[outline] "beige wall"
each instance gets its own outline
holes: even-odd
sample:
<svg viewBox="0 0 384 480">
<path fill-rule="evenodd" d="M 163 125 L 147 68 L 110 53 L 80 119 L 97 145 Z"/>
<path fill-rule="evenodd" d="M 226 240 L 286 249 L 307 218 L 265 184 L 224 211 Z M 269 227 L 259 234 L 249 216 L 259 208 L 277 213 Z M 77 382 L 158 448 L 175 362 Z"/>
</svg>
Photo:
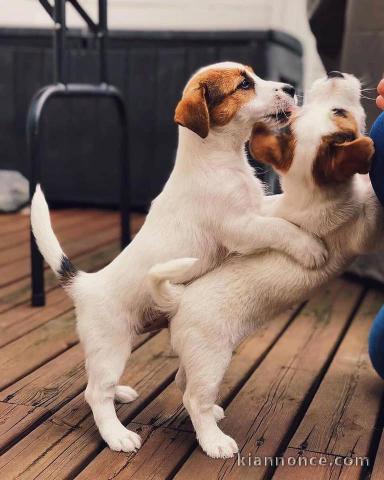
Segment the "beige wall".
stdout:
<svg viewBox="0 0 384 480">
<path fill-rule="evenodd" d="M 109 0 L 109 27 L 117 29 L 152 29 L 179 30 L 183 29 L 200 30 L 219 30 L 258 29 L 275 28 L 291 33 L 299 38 L 303 43 L 305 51 L 305 83 L 311 82 L 314 78 L 322 74 L 323 70 L 315 48 L 314 41 L 309 29 L 306 17 L 306 0 Z M 36 0 L 0 0 L 0 26 L 50 27 L 51 21 Z M 82 26 L 82 22 L 69 4 L 67 5 L 68 21 L 70 26 Z M 95 15 L 97 2 L 93 0 L 79 0 L 82 5 Z"/>
</svg>

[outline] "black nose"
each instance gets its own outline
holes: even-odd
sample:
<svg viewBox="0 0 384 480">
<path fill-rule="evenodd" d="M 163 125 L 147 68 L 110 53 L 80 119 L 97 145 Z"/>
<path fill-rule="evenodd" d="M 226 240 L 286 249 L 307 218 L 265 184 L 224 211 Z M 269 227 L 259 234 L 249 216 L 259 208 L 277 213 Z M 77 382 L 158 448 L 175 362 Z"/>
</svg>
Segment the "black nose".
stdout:
<svg viewBox="0 0 384 480">
<path fill-rule="evenodd" d="M 292 85 L 286 84 L 282 89 L 285 93 L 292 97 L 294 97 L 295 93 L 295 89 Z"/>
<path fill-rule="evenodd" d="M 337 71 L 331 71 L 327 73 L 328 78 L 344 78 L 344 76 L 341 72 Z"/>
</svg>

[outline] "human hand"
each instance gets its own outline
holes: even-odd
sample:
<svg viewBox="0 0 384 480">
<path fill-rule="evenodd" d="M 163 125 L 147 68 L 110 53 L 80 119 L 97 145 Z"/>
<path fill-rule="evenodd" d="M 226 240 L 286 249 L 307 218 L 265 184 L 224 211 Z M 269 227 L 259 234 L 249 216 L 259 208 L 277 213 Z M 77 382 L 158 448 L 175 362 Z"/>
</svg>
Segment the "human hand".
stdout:
<svg viewBox="0 0 384 480">
<path fill-rule="evenodd" d="M 383 110 L 384 110 L 384 79 L 382 79 L 379 83 L 377 89 L 378 94 L 379 94 L 376 99 L 376 103 L 377 107 Z"/>
</svg>

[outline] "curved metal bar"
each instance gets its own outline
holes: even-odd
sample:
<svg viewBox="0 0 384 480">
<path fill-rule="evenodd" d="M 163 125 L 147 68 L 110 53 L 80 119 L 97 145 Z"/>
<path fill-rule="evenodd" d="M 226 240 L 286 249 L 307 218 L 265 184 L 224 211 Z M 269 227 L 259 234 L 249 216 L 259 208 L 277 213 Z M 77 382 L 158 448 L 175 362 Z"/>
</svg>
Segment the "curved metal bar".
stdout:
<svg viewBox="0 0 384 480">
<path fill-rule="evenodd" d="M 130 241 L 130 227 L 129 223 L 130 205 L 128 150 L 127 119 L 124 101 L 118 89 L 110 85 L 104 84 L 99 85 L 85 84 L 58 84 L 45 87 L 38 91 L 33 98 L 27 115 L 27 137 L 30 168 L 30 195 L 31 199 L 41 178 L 41 158 L 40 154 L 41 142 L 41 121 L 46 107 L 53 98 L 60 97 L 106 97 L 114 101 L 119 117 L 121 128 L 121 157 L 120 161 L 121 175 L 121 192 L 120 196 L 121 216 L 121 242 L 123 249 Z M 31 235 L 32 290 L 32 306 L 40 306 L 45 305 L 43 260 L 32 234 Z"/>
</svg>

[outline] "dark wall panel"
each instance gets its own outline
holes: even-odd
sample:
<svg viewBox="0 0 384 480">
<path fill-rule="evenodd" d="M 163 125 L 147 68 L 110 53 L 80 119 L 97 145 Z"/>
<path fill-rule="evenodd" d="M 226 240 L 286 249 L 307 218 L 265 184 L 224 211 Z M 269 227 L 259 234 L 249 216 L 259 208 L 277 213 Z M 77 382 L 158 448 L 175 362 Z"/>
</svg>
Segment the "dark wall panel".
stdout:
<svg viewBox="0 0 384 480">
<path fill-rule="evenodd" d="M 109 40 L 108 55 L 110 81 L 120 89 L 126 102 L 128 115 L 129 156 L 131 166 L 132 204 L 145 209 L 161 189 L 173 165 L 177 143 L 177 128 L 173 121 L 174 110 L 186 81 L 193 71 L 204 65 L 223 60 L 235 60 L 251 65 L 261 77 L 289 81 L 300 87 L 302 78 L 301 49 L 300 43 L 290 36 L 274 31 L 259 32 L 112 32 Z M 44 123 L 45 148 L 42 153 L 44 164 L 42 175 L 45 188 L 51 201 L 113 205 L 118 203 L 119 193 L 118 144 L 121 133 L 117 127 L 117 117 L 113 105 L 106 100 L 57 100 L 52 102 L 45 114 Z M 52 82 L 52 33 L 44 30 L 1 29 L 0 34 L 0 168 L 16 169 L 28 176 L 25 134 L 26 114 L 30 100 L 37 89 Z M 98 83 L 98 59 L 94 39 L 80 32 L 70 32 L 68 40 L 68 73 L 70 81 Z"/>
</svg>

